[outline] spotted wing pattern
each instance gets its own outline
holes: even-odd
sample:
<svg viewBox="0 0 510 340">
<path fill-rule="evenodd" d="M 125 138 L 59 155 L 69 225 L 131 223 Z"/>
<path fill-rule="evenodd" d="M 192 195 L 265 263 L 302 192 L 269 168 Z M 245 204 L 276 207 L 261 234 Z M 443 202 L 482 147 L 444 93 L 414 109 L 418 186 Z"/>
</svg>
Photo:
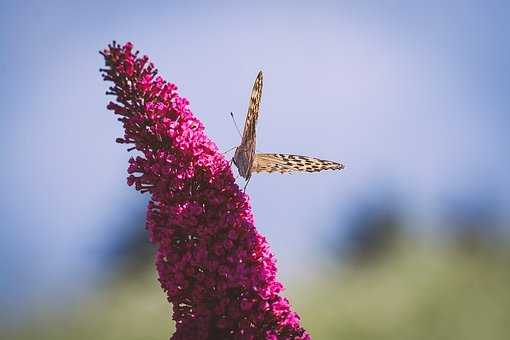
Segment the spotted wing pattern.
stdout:
<svg viewBox="0 0 510 340">
<path fill-rule="evenodd" d="M 241 143 L 236 149 L 233 161 L 239 170 L 239 174 L 247 180 L 246 185 L 251 177 L 252 172 L 278 172 L 282 173 L 295 171 L 310 172 L 316 172 L 324 170 L 340 170 L 344 168 L 342 164 L 330 161 L 305 156 L 282 154 L 255 153 L 256 143 L 256 125 L 258 118 L 262 91 L 263 83 L 263 76 L 261 70 L 257 76 L 251 93 L 248 110 L 243 133 Z"/>
<path fill-rule="evenodd" d="M 256 125 L 258 118 L 262 92 L 263 82 L 263 74 L 260 70 L 254 83 L 250 98 L 249 105 L 244 127 L 241 143 L 236 150 L 234 158 L 234 162 L 243 177 L 249 179 L 251 175 L 251 170 L 253 163 L 255 154 L 256 142 Z"/>
<path fill-rule="evenodd" d="M 253 86 L 250 98 L 249 105 L 242 137 L 241 146 L 245 145 L 249 145 L 253 144 L 253 152 L 255 152 L 256 125 L 258 118 L 261 99 L 263 83 L 263 75 L 261 70 L 259 72 Z"/>
<path fill-rule="evenodd" d="M 284 154 L 273 154 L 261 153 L 255 155 L 255 159 L 251 170 L 255 172 L 278 172 L 282 173 L 295 171 L 316 172 L 324 170 L 340 170 L 344 168 L 344 165 L 339 163 L 305 156 Z"/>
</svg>

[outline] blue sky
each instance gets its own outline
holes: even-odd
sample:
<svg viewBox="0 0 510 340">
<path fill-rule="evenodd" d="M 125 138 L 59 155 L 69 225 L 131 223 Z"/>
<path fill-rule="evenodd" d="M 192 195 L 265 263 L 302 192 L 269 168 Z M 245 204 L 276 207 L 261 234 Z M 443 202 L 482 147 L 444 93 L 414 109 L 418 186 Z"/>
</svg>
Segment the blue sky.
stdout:
<svg viewBox="0 0 510 340">
<path fill-rule="evenodd" d="M 77 292 L 99 274 L 98 251 L 123 235 L 130 211 L 143 211 L 147 199 L 127 187 L 125 180 L 128 155 L 114 140 L 123 133 L 117 121 L 105 108 L 108 99 L 98 69 L 104 65 L 98 50 L 114 39 L 120 42 L 131 41 L 155 62 L 163 78 L 176 83 L 219 147 L 226 150 L 240 142 L 229 116 L 232 110 L 240 123 L 244 119 L 251 87 L 258 70 L 263 69 L 265 81 L 258 131 L 258 151 L 294 153 L 341 161 L 347 165 L 342 174 L 255 175 L 249 187 L 258 228 L 267 236 L 284 275 L 292 276 L 324 255 L 323 241 L 332 236 L 359 201 L 380 187 L 389 187 L 403 198 L 413 226 L 437 225 L 441 201 L 449 195 L 489 192 L 506 204 L 510 202 L 509 119 L 510 40 L 509 5 L 502 1 L 401 2 L 327 1 L 297 3 L 260 1 L 256 3 L 163 1 L 150 3 L 89 1 L 81 4 L 62 1 L 34 2 L 7 1 L 0 4 L 0 54 L 2 106 L 0 114 L 0 150 L 4 161 L 0 171 L 2 180 L 0 258 L 0 301 L 34 302 L 61 291 Z"/>
</svg>

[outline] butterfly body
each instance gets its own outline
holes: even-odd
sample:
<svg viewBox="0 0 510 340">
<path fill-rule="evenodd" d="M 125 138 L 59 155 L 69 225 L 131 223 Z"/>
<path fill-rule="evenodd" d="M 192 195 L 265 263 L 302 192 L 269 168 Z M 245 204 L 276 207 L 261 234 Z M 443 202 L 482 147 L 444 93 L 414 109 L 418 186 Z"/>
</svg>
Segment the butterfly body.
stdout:
<svg viewBox="0 0 510 340">
<path fill-rule="evenodd" d="M 315 172 L 325 170 L 340 170 L 344 168 L 343 164 L 311 157 L 297 155 L 285 154 L 256 153 L 255 149 L 256 143 L 256 123 L 258 119 L 262 91 L 263 81 L 262 71 L 260 71 L 257 76 L 251 93 L 247 116 L 240 145 L 236 149 L 234 156 L 232 160 L 238 169 L 239 174 L 249 182 L 252 172 L 278 172 L 283 173 L 297 171 Z"/>
<path fill-rule="evenodd" d="M 247 180 L 249 180 L 251 176 L 252 167 L 253 161 L 253 155 L 246 147 L 239 146 L 235 151 L 233 161 L 237 168 L 240 175 Z"/>
</svg>

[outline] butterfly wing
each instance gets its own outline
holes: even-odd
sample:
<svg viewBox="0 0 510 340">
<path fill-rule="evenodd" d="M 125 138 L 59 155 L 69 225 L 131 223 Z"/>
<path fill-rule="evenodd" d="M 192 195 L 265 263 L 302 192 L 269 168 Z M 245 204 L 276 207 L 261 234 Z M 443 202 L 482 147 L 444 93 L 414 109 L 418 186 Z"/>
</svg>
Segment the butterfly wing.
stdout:
<svg viewBox="0 0 510 340">
<path fill-rule="evenodd" d="M 344 165 L 336 162 L 305 156 L 284 154 L 271 154 L 261 153 L 255 155 L 255 159 L 251 170 L 255 172 L 279 172 L 281 173 L 298 171 L 305 172 L 316 172 L 324 170 L 340 170 L 344 168 Z"/>
<path fill-rule="evenodd" d="M 256 142 L 256 125 L 258 118 L 262 92 L 263 82 L 263 75 L 261 70 L 259 72 L 253 86 L 251 94 L 246 118 L 241 143 L 237 149 L 234 158 L 234 162 L 238 168 L 241 175 L 248 180 L 251 175 L 251 170 L 253 163 L 255 154 Z"/>
<path fill-rule="evenodd" d="M 263 83 L 263 75 L 261 70 L 259 72 L 253 86 L 251 94 L 246 118 L 242 137 L 241 146 L 247 146 L 247 148 L 252 149 L 253 153 L 255 152 L 256 136 L 256 125 L 258 118 L 261 99 Z"/>
</svg>

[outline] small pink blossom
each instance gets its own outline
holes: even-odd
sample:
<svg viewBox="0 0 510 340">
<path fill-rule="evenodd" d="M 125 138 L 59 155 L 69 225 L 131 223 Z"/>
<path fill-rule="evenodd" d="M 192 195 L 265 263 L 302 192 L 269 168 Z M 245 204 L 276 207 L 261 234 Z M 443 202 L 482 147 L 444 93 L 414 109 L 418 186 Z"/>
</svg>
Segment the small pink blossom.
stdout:
<svg viewBox="0 0 510 340">
<path fill-rule="evenodd" d="M 264 237 L 255 228 L 248 196 L 241 191 L 235 182 L 229 163 L 205 133 L 203 124 L 194 116 L 188 106 L 188 101 L 177 94 L 177 87 L 160 77 L 147 56 L 139 57 L 130 42 L 121 47 L 115 42 L 102 52 L 106 66 L 102 71 L 104 80 L 114 82 L 107 93 L 116 96 L 116 102 L 108 103 L 107 108 L 119 116 L 125 130 L 124 137 L 116 139 L 118 143 L 131 144 L 139 155 L 129 160 L 127 183 L 140 192 L 148 192 L 152 195 L 148 206 L 146 227 L 151 241 L 157 245 L 156 262 L 160 283 L 173 307 L 173 318 L 176 323 L 176 331 L 170 339 L 311 339 L 299 322 L 299 316 L 291 310 L 288 300 L 279 295 L 284 287 L 277 281 L 275 260 Z"/>
</svg>

